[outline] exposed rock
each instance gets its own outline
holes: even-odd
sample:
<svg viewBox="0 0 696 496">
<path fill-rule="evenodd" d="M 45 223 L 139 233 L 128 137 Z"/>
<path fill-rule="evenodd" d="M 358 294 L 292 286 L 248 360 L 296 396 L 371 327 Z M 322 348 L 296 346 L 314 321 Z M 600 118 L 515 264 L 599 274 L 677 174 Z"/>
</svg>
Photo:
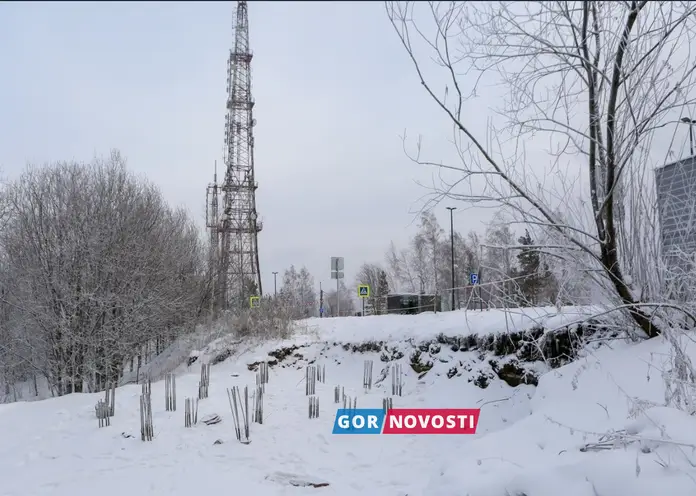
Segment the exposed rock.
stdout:
<svg viewBox="0 0 696 496">
<path fill-rule="evenodd" d="M 576 359 L 580 351 L 586 344 L 588 338 L 594 336 L 598 333 L 609 338 L 617 337 L 620 333 L 615 331 L 611 332 L 599 322 L 591 320 L 579 325 L 568 326 L 551 332 L 540 327 L 518 332 L 501 332 L 485 335 L 468 334 L 464 336 L 448 336 L 441 333 L 435 339 L 423 341 L 419 343 L 409 339 L 404 344 L 413 348 L 409 358 L 410 366 L 420 380 L 432 369 L 435 361 L 446 363 L 454 362 L 446 374 L 448 378 L 459 377 L 466 373 L 470 374 L 468 381 L 481 388 L 486 388 L 494 380 L 499 379 L 514 387 L 524 384 L 538 385 L 538 374 L 528 365 L 543 361 L 552 368 L 557 368 Z M 340 346 L 346 351 L 357 353 L 380 352 L 380 361 L 387 363 L 403 359 L 405 351 L 381 341 L 370 340 L 362 343 L 341 343 L 333 342 L 333 346 Z M 469 353 L 465 360 L 456 360 L 443 346 L 447 347 L 454 353 Z M 489 360 L 490 356 L 499 357 L 504 361 Z M 293 347 L 284 349 L 286 354 L 292 351 Z M 296 352 L 297 359 L 303 357 Z M 384 382 L 381 375 L 379 382 Z"/>
<path fill-rule="evenodd" d="M 228 348 L 216 355 L 211 361 L 211 365 L 216 365 L 222 362 L 232 356 L 233 350 Z"/>
<path fill-rule="evenodd" d="M 296 352 L 301 348 L 308 346 L 306 345 L 294 345 L 290 346 L 281 348 L 268 352 L 268 355 L 274 359 L 272 360 L 267 360 L 267 363 L 272 367 L 286 360 L 291 357 L 302 359 L 302 355 Z"/>
<path fill-rule="evenodd" d="M 538 385 L 538 379 L 536 375 L 525 369 L 516 361 L 511 361 L 504 364 L 501 368 L 495 361 L 491 361 L 491 367 L 498 377 L 512 387 L 516 387 L 521 384 Z"/>
<path fill-rule="evenodd" d="M 314 477 L 304 476 L 281 472 L 277 472 L 266 476 L 267 480 L 283 484 L 286 484 L 297 487 L 312 487 L 317 488 L 330 486 L 328 482 Z"/>
<path fill-rule="evenodd" d="M 211 414 L 206 416 L 201 419 L 201 422 L 207 425 L 214 425 L 220 423 L 222 419 L 219 415 L 215 414 Z"/>
<path fill-rule="evenodd" d="M 214 441 L 213 445 L 218 445 L 223 444 L 223 441 L 219 439 L 215 440 L 217 441 Z"/>
</svg>

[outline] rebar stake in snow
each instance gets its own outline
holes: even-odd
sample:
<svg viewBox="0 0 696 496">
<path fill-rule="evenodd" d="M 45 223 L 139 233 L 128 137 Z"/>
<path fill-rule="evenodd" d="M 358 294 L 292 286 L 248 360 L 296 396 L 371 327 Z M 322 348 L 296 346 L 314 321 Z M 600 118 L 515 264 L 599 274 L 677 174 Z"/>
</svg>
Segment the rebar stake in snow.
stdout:
<svg viewBox="0 0 696 496">
<path fill-rule="evenodd" d="M 210 378 L 210 364 L 201 364 L 201 378 L 199 384 L 199 399 L 204 399 L 208 398 L 208 393 Z"/>
<path fill-rule="evenodd" d="M 344 395 L 343 398 L 343 409 L 353 410 L 357 409 L 357 397 L 353 398 Z"/>
<path fill-rule="evenodd" d="M 142 391 L 141 394 L 146 395 L 150 395 L 151 393 L 151 379 L 149 376 L 144 379 L 144 381 L 141 386 Z"/>
<path fill-rule="evenodd" d="M 259 369 L 258 376 L 259 376 L 257 384 L 261 384 L 266 385 L 269 381 L 269 367 L 267 362 L 263 362 L 259 365 Z"/>
<path fill-rule="evenodd" d="M 384 398 L 383 399 L 383 410 L 386 412 L 393 408 L 393 399 L 390 397 L 386 397 Z"/>
<path fill-rule="evenodd" d="M 109 417 L 114 416 L 115 412 L 115 386 L 107 384 L 105 388 L 105 397 L 104 402 L 107 408 L 107 414 Z"/>
<path fill-rule="evenodd" d="M 335 386 L 334 391 L 334 401 L 337 405 L 341 401 L 344 396 L 345 398 L 344 389 L 340 386 Z"/>
<path fill-rule="evenodd" d="M 174 374 L 166 374 L 165 377 L 165 411 L 176 411 L 176 383 Z"/>
<path fill-rule="evenodd" d="M 310 396 L 315 394 L 316 390 L 316 386 L 317 372 L 315 366 L 308 366 L 306 369 L 306 377 L 305 375 L 306 383 L 306 396 Z"/>
<path fill-rule="evenodd" d="M 250 444 L 249 414 L 248 387 L 245 386 L 244 391 L 244 397 L 242 401 L 238 386 L 234 386 L 231 390 L 227 388 L 227 393 L 234 424 L 236 437 L 239 442 L 245 444 Z"/>
<path fill-rule="evenodd" d="M 197 424 L 198 420 L 198 399 L 190 398 L 185 398 L 185 427 L 189 428 Z"/>
<path fill-rule="evenodd" d="M 326 369 L 325 365 L 321 365 L 316 367 L 316 376 L 317 381 L 321 383 L 325 383 L 326 379 L 325 378 L 325 373 Z"/>
<path fill-rule="evenodd" d="M 152 441 L 154 432 L 152 418 L 151 396 L 148 394 L 140 396 L 140 413 L 141 435 L 141 441 Z"/>
<path fill-rule="evenodd" d="M 257 386 L 253 396 L 253 416 L 252 421 L 259 424 L 263 424 L 263 407 L 264 389 L 263 384 L 257 385 Z"/>
<path fill-rule="evenodd" d="M 319 398 L 316 396 L 310 396 L 308 399 L 309 415 L 309 419 L 319 418 Z"/>
<path fill-rule="evenodd" d="M 95 410 L 96 416 L 98 420 L 99 428 L 105 427 L 110 425 L 109 405 L 106 404 L 103 400 L 99 400 L 95 406 Z"/>
<path fill-rule="evenodd" d="M 364 389 L 371 390 L 372 386 L 373 370 L 373 360 L 365 360 L 364 364 L 363 385 Z"/>
<path fill-rule="evenodd" d="M 402 380 L 403 374 L 401 364 L 395 363 L 391 368 L 392 394 L 392 396 L 402 396 Z"/>
<path fill-rule="evenodd" d="M 265 392 L 265 388 L 264 377 L 261 371 L 260 371 L 256 373 L 255 379 L 256 385 L 256 389 L 260 389 L 263 392 Z"/>
</svg>

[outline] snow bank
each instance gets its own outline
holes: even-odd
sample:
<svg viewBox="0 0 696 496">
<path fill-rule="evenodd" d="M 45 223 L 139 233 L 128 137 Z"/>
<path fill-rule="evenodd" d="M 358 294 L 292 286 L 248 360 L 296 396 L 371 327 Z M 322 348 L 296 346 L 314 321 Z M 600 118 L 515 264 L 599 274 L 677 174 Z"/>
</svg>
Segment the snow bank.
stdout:
<svg viewBox="0 0 696 496">
<path fill-rule="evenodd" d="M 650 496 L 663 493 L 678 496 L 696 495 L 696 458 L 690 445 L 696 444 L 696 419 L 664 405 L 664 386 L 659 375 L 670 352 L 667 342 L 657 339 L 637 345 L 612 343 L 576 362 L 542 375 L 537 386 L 510 387 L 497 379 L 482 390 L 467 377 L 489 359 L 476 350 L 456 351 L 447 347 L 432 352 L 433 368 L 422 374 L 410 367 L 408 341 L 431 341 L 439 335 L 496 334 L 507 329 L 505 312 L 495 311 L 305 320 L 297 339 L 262 343 L 240 342 L 226 335 L 200 347 L 197 362 L 177 368 L 177 412 L 164 412 L 164 383 L 152 383 L 155 441 L 143 444 L 139 438 L 139 385 L 118 388 L 116 414 L 110 427 L 98 429 L 93 406 L 103 395 L 73 395 L 44 401 L 0 406 L 0 495 L 5 496 L 64 496 L 97 492 L 102 496 L 138 495 L 185 496 L 207 490 L 268 496 L 296 494 L 399 496 Z M 348 396 L 357 398 L 358 407 L 379 408 L 383 397 L 390 394 L 389 379 L 366 391 L 361 387 L 364 360 L 373 360 L 375 382 L 390 364 L 382 361 L 385 352 L 387 361 L 401 361 L 405 375 L 403 396 L 393 398 L 394 407 L 482 408 L 478 434 L 471 436 L 332 436 L 334 386 L 340 386 Z M 251 444 L 242 446 L 235 440 L 225 388 L 255 383 L 252 362 L 269 359 L 268 352 L 285 347 L 271 372 L 264 399 L 264 425 L 252 425 Z M 222 417 L 222 423 L 184 428 L 182 398 L 196 395 L 200 364 L 227 350 L 234 350 L 229 358 L 212 367 L 209 398 L 200 402 L 199 418 L 214 414 Z M 589 317 L 593 308 L 575 309 L 535 309 L 506 315 L 511 328 L 562 326 Z M 308 420 L 304 380 L 307 362 L 326 367 L 327 382 L 316 385 L 321 407 L 320 418 Z M 355 354 L 351 345 L 380 340 L 385 345 Z"/>
<path fill-rule="evenodd" d="M 344 343 L 356 343 L 370 340 L 381 341 L 403 341 L 407 340 L 422 341 L 435 339 L 440 333 L 449 336 L 485 335 L 527 330 L 535 327 L 549 330 L 583 321 L 592 315 L 601 311 L 600 307 L 547 307 L 516 309 L 495 309 L 479 311 L 460 310 L 451 312 L 427 313 L 416 315 L 394 315 L 336 318 L 312 318 L 301 322 L 309 334 L 304 339 L 308 341 L 319 339 Z"/>
<path fill-rule="evenodd" d="M 433 494 L 455 494 L 465 486 L 468 495 L 501 495 L 554 496 L 560 494 L 576 496 L 610 496 L 614 495 L 653 496 L 657 494 L 696 494 L 696 419 L 674 409 L 654 406 L 664 403 L 664 386 L 659 373 L 670 350 L 665 340 L 657 339 L 616 351 L 604 348 L 587 358 L 550 372 L 542 377 L 531 403 L 531 415 L 507 429 L 487 435 L 466 444 L 456 458 L 430 479 L 428 490 Z"/>
</svg>

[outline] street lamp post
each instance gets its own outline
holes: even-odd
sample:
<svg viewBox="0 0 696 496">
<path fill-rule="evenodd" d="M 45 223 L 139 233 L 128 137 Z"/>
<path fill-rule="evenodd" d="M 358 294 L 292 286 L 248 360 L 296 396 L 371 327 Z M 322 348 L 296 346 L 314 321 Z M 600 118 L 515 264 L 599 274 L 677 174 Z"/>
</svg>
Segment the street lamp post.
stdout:
<svg viewBox="0 0 696 496">
<path fill-rule="evenodd" d="M 453 226 L 453 212 L 457 207 L 446 207 L 450 212 L 450 221 L 451 255 L 451 310 L 455 310 L 455 280 L 454 257 L 454 249 Z"/>
<path fill-rule="evenodd" d="M 273 272 L 272 272 L 274 276 L 274 298 L 277 297 L 277 280 L 276 278 L 278 273 L 279 272 L 275 271 Z"/>
<path fill-rule="evenodd" d="M 696 120 L 692 119 L 689 117 L 683 117 L 680 121 L 689 125 L 690 148 L 690 156 L 693 157 L 694 155 L 694 124 L 696 124 Z"/>
</svg>

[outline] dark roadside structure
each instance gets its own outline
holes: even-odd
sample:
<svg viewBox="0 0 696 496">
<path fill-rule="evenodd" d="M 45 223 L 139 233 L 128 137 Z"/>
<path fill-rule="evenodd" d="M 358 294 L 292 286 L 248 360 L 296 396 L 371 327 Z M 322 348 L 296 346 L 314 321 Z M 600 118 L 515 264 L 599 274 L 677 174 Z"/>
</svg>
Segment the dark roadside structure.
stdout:
<svg viewBox="0 0 696 496">
<path fill-rule="evenodd" d="M 438 312 L 442 311 L 441 300 L 441 296 L 430 294 L 396 293 L 387 295 L 387 314 L 417 314 L 425 312 Z"/>
</svg>

